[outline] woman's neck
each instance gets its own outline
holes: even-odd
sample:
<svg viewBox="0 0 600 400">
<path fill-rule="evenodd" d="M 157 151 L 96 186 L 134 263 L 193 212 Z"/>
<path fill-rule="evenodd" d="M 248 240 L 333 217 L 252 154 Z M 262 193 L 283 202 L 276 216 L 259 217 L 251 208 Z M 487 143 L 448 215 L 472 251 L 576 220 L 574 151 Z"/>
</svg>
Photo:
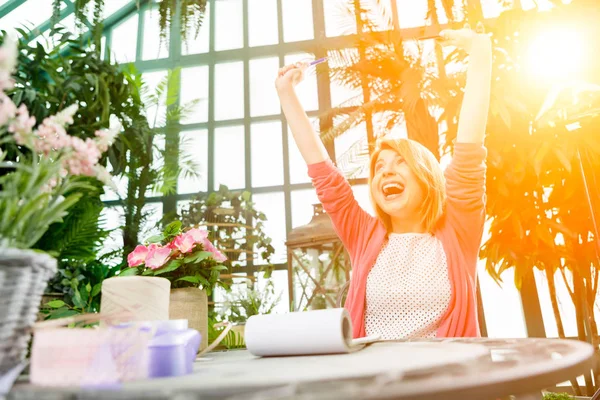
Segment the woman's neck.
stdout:
<svg viewBox="0 0 600 400">
<path fill-rule="evenodd" d="M 411 220 L 404 218 L 391 218 L 392 232 L 395 233 L 427 233 L 426 229 L 423 222 L 419 220 Z"/>
</svg>

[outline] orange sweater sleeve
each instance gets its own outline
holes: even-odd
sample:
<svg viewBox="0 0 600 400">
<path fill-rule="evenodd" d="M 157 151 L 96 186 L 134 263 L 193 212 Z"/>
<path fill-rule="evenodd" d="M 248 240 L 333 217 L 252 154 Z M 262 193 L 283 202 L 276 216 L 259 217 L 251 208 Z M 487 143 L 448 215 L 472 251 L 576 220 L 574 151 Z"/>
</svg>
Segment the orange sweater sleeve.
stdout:
<svg viewBox="0 0 600 400">
<path fill-rule="evenodd" d="M 446 208 L 446 223 L 450 224 L 457 237 L 461 249 L 464 253 L 466 260 L 470 261 L 468 265 L 476 265 L 484 229 L 486 196 L 485 191 L 485 180 L 486 168 L 485 159 L 488 151 L 481 144 L 469 143 L 456 143 L 452 160 L 445 172 L 447 197 Z M 474 277 L 475 271 L 468 271 Z"/>
<path fill-rule="evenodd" d="M 356 200 L 350 185 L 341 173 L 330 160 L 309 165 L 308 170 L 319 199 L 331 219 L 336 232 L 353 260 L 363 251 L 369 236 L 377 220 L 362 209 Z"/>
</svg>

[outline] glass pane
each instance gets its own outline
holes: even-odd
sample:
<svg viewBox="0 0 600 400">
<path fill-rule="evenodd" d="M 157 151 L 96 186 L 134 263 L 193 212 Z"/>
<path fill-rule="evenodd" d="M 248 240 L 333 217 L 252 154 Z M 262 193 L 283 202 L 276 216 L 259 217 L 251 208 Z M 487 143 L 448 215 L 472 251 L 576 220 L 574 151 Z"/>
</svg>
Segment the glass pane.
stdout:
<svg viewBox="0 0 600 400">
<path fill-rule="evenodd" d="M 317 79 L 314 67 L 307 70 L 304 81 L 299 84 L 296 88 L 296 92 L 304 109 L 307 111 L 317 110 L 319 105 L 318 102 Z M 298 53 L 296 54 L 289 54 L 285 56 L 284 63 L 287 65 L 300 61 L 313 60 L 314 56 L 307 53 Z"/>
<path fill-rule="evenodd" d="M 104 4 L 104 17 L 106 18 L 110 16 L 117 11 L 132 1 L 130 0 L 109 0 L 111 1 L 106 1 Z"/>
<path fill-rule="evenodd" d="M 163 204 L 158 202 L 154 202 L 146 204 L 143 208 L 142 215 L 144 215 L 144 219 L 141 225 L 140 230 L 140 234 L 139 236 L 140 240 L 145 240 L 150 237 L 161 233 L 161 228 L 159 224 L 162 218 L 163 212 Z"/>
<path fill-rule="evenodd" d="M 284 197 L 282 192 L 274 192 L 276 193 L 254 194 L 252 199 L 255 204 L 255 208 L 266 215 L 267 220 L 264 224 L 264 228 L 266 235 L 272 239 L 272 245 L 276 249 L 271 259 L 271 263 L 282 263 L 287 261 L 286 248 L 285 249 L 286 233 L 285 216 Z"/>
<path fill-rule="evenodd" d="M 277 270 L 273 271 L 270 279 L 273 283 L 274 287 L 274 298 L 266 300 L 270 303 L 275 302 L 277 303 L 271 312 L 279 314 L 289 312 L 289 297 L 288 276 L 288 272 L 285 270 Z M 263 290 L 268 281 L 268 280 L 264 278 L 264 273 L 260 271 L 257 275 L 257 281 L 255 285 L 257 290 Z"/>
<path fill-rule="evenodd" d="M 160 17 L 158 8 L 153 8 L 149 10 L 144 11 L 144 35 L 142 39 L 143 45 L 142 60 L 151 60 L 169 57 L 169 34 L 167 31 L 166 34 L 167 38 L 163 39 L 160 36 L 160 30 L 159 23 Z"/>
<path fill-rule="evenodd" d="M 208 98 L 209 70 L 208 66 L 198 66 L 200 67 L 184 68 L 181 71 L 180 105 L 187 108 L 191 107 L 189 112 L 184 113 L 180 122 L 184 124 L 193 123 L 208 122 Z M 196 102 L 193 108 L 191 102 Z"/>
<path fill-rule="evenodd" d="M 52 1 L 45 0 L 27 1 L 12 11 L 8 14 L 1 18 L 1 27 L 0 29 L 5 30 L 10 34 L 16 34 L 15 28 L 23 28 L 27 31 L 30 27 L 32 29 L 40 25 L 52 16 Z M 64 9 L 65 5 L 61 4 L 61 9 Z"/>
<path fill-rule="evenodd" d="M 189 170 L 183 164 L 187 161 L 192 161 L 195 165 L 194 171 L 197 176 L 188 176 L 184 171 L 180 176 L 178 180 L 178 193 L 182 194 L 187 193 L 206 192 L 208 187 L 208 158 L 208 134 L 207 130 L 201 130 L 197 131 L 186 131 L 180 133 L 180 149 L 179 158 L 183 171 Z"/>
<path fill-rule="evenodd" d="M 177 212 L 180 216 L 181 214 L 183 209 L 188 210 L 191 202 L 191 200 L 180 200 L 178 201 L 177 202 Z"/>
<path fill-rule="evenodd" d="M 243 126 L 234 126 L 230 127 L 215 128 L 215 177 L 215 189 L 218 189 L 219 185 L 223 184 L 227 186 L 231 189 L 239 189 L 245 187 L 245 155 L 244 132 Z"/>
<path fill-rule="evenodd" d="M 114 60 L 118 63 L 134 62 L 136 58 L 137 41 L 138 17 L 137 13 L 125 21 L 112 30 L 111 43 L 111 53 Z"/>
<path fill-rule="evenodd" d="M 105 193 L 101 195 L 101 200 L 106 201 L 117 200 L 126 198 L 127 192 L 128 179 L 125 175 L 117 176 L 113 175 L 111 179 L 118 189 L 116 193 L 111 187 L 105 186 L 104 189 Z M 109 161 L 106 167 L 108 172 L 112 174 L 112 167 Z"/>
<path fill-rule="evenodd" d="M 282 5 L 283 37 L 285 42 L 292 42 L 296 41 L 309 40 L 314 38 L 313 16 L 312 5 L 312 0 L 282 0 Z"/>
<path fill-rule="evenodd" d="M 424 26 L 427 15 L 427 0 L 397 0 L 397 5 L 399 24 L 401 29 L 407 28 Z"/>
<path fill-rule="evenodd" d="M 279 65 L 278 57 L 269 58 L 253 59 L 249 61 L 250 87 L 250 108 L 251 116 L 258 116 L 280 114 L 280 103 L 274 86 L 274 82 L 277 76 Z"/>
<path fill-rule="evenodd" d="M 101 252 L 106 253 L 124 248 L 123 247 L 123 238 L 121 229 L 125 224 L 125 219 L 123 207 L 119 206 L 113 207 L 105 207 L 101 213 L 101 227 L 108 230 L 113 230 L 109 236 L 104 242 Z"/>
<path fill-rule="evenodd" d="M 64 27 L 70 32 L 78 32 L 78 27 L 76 26 L 74 14 L 71 14 L 66 17 L 60 21 L 59 25 L 63 26 Z M 83 27 L 84 31 L 90 30 L 85 26 Z"/>
<path fill-rule="evenodd" d="M 251 147 L 252 187 L 258 187 L 283 185 L 282 126 L 280 120 L 275 122 L 257 123 L 252 124 L 251 129 Z"/>
<path fill-rule="evenodd" d="M 243 47 L 243 34 L 242 30 L 243 20 L 242 16 L 243 8 L 241 0 L 215 0 L 216 23 L 215 28 L 215 50 L 219 51 L 223 50 L 234 49 Z"/>
<path fill-rule="evenodd" d="M 481 0 L 481 5 L 484 18 L 494 18 L 498 17 L 503 10 L 502 3 L 497 0 Z"/>
<path fill-rule="evenodd" d="M 248 15 L 249 33 L 249 47 L 257 46 L 277 44 L 278 40 L 277 0 L 248 0 L 248 4 L 249 10 Z"/>
<path fill-rule="evenodd" d="M 243 66 L 243 62 L 232 62 L 232 63 L 215 64 L 215 120 L 222 120 L 242 118 L 244 115 L 244 87 Z"/>
<path fill-rule="evenodd" d="M 289 159 L 290 181 L 293 184 L 310 182 L 310 179 L 308 175 L 308 168 L 297 147 L 292 134 L 291 130 L 288 125 L 288 145 Z M 319 129 L 319 122 L 317 118 L 312 118 L 311 121 L 313 127 L 318 133 Z"/>
<path fill-rule="evenodd" d="M 366 125 L 364 122 L 356 126 L 345 131 L 342 135 L 335 138 L 334 143 L 337 165 L 348 178 L 368 178 L 369 168 L 368 144 L 367 139 Z M 334 119 L 334 124 L 338 124 L 344 119 L 341 117 Z"/>
<path fill-rule="evenodd" d="M 155 134 L 153 140 L 153 154 L 152 169 L 158 171 L 162 170 L 164 165 L 164 161 L 163 154 L 165 150 L 165 134 Z M 153 188 L 151 187 L 147 189 L 146 197 L 152 197 L 161 196 L 160 187 Z"/>
<path fill-rule="evenodd" d="M 315 189 L 304 189 L 302 190 L 296 190 L 291 192 L 291 202 L 292 224 L 292 228 L 294 228 L 308 224 L 311 220 L 313 215 L 313 204 L 320 203 Z"/>
<path fill-rule="evenodd" d="M 332 79 L 330 82 L 331 92 L 331 103 L 332 107 L 345 106 L 350 106 L 359 105 L 363 103 L 362 89 L 359 87 L 353 88 Z M 345 66 L 335 62 L 339 58 L 333 53 L 329 51 L 329 64 L 330 68 L 335 68 Z M 350 56 L 358 58 L 359 56 L 356 49 L 346 49 Z"/>
<path fill-rule="evenodd" d="M 146 110 L 146 115 L 151 128 L 160 126 L 162 121 L 166 118 L 166 109 L 164 101 L 154 102 L 150 102 L 148 98 L 144 98 Z M 164 70 L 160 71 L 142 73 L 142 78 L 146 87 L 147 95 L 155 95 L 156 89 L 159 84 L 167 75 L 167 71 Z"/>
<path fill-rule="evenodd" d="M 501 276 L 503 283 L 501 288 L 485 270 L 485 260 L 478 261 L 478 282 L 481 294 L 487 329 L 488 337 L 495 338 L 522 338 L 527 337 L 526 329 L 520 296 L 519 292 L 514 285 L 514 269 L 510 269 L 503 272 Z"/>
<path fill-rule="evenodd" d="M 352 186 L 353 193 L 355 198 L 358 203 L 365 211 L 371 215 L 375 216 L 376 215 L 373 208 L 370 198 L 369 188 L 367 184 L 363 184 L 357 185 Z"/>
<path fill-rule="evenodd" d="M 325 26 L 326 36 L 330 37 L 354 34 L 356 34 L 356 21 L 353 10 L 350 8 L 350 3 L 346 0 L 323 0 L 325 20 Z"/>
<path fill-rule="evenodd" d="M 196 35 L 195 27 L 189 32 L 191 33 L 187 38 L 187 42 L 182 42 L 181 45 L 183 55 L 206 53 L 209 51 L 210 19 L 210 2 L 206 2 L 206 11 L 204 15 L 203 21 L 197 36 Z"/>
<path fill-rule="evenodd" d="M 556 270 L 554 277 L 556 292 L 556 298 L 560 315 L 563 325 L 566 337 L 577 337 L 577 325 L 575 308 L 564 279 L 560 271 Z M 534 269 L 535 277 L 545 329 L 547 337 L 558 337 L 558 330 L 554 313 L 552 309 L 550 294 L 548 286 L 548 282 L 545 272 Z M 572 274 L 566 270 L 565 275 L 569 281 L 569 285 L 572 285 Z M 594 312 L 596 320 L 598 317 L 599 309 L 595 307 Z"/>
<path fill-rule="evenodd" d="M 373 25 L 373 30 L 378 31 L 382 31 L 386 30 L 393 29 L 393 21 L 391 4 L 391 0 L 379 0 L 376 2 L 370 2 L 367 4 L 362 4 L 363 7 L 365 7 L 367 15 L 369 19 Z"/>
</svg>

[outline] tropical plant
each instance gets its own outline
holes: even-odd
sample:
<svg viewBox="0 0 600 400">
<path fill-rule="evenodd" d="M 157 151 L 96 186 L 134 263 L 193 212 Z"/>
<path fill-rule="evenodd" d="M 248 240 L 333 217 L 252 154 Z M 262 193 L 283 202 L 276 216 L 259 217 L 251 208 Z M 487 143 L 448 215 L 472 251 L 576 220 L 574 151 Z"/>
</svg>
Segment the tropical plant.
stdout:
<svg viewBox="0 0 600 400">
<path fill-rule="evenodd" d="M 139 245 L 128 256 L 129 269 L 123 271 L 120 276 L 142 275 L 147 276 L 159 276 L 170 280 L 172 288 L 195 287 L 201 286 L 209 296 L 216 284 L 226 288 L 220 278 L 220 271 L 227 269 L 222 263 L 227 259 L 209 240 L 207 231 L 194 228 L 182 232 L 180 221 L 175 221 L 166 226 L 162 234 L 149 238 L 143 245 Z"/>
<path fill-rule="evenodd" d="M 226 295 L 226 299 L 222 306 L 220 312 L 224 319 L 233 323 L 245 323 L 249 317 L 256 315 L 270 314 L 281 300 L 281 292 L 276 297 L 273 280 L 269 280 L 262 288 L 255 288 L 250 281 L 245 284 L 239 284 L 236 288 Z"/>
<path fill-rule="evenodd" d="M 184 226 L 207 226 L 209 230 L 209 237 L 217 246 L 223 250 L 228 259 L 225 265 L 232 267 L 241 264 L 244 260 L 240 260 L 240 254 L 246 254 L 246 260 L 252 259 L 262 265 L 268 277 L 272 266 L 270 259 L 275 250 L 272 244 L 272 239 L 267 236 L 264 230 L 265 214 L 257 210 L 251 200 L 251 192 L 243 191 L 237 192 L 229 190 L 225 185 L 221 185 L 218 191 L 207 194 L 202 193 L 192 200 L 190 204 L 181 210 L 181 219 Z M 255 253 L 261 258 L 254 258 Z"/>
<path fill-rule="evenodd" d="M 53 300 L 43 305 L 46 309 L 42 311 L 48 319 L 61 318 L 84 313 L 95 313 L 100 311 L 101 290 L 103 281 L 116 275 L 121 266 L 114 259 L 120 259 L 120 250 L 112 253 L 105 254 L 92 261 L 83 262 L 71 259 L 60 264 L 58 274 L 49 282 L 47 291 L 62 294 L 62 298 Z"/>
<path fill-rule="evenodd" d="M 163 43 L 168 40 L 171 24 L 176 23 L 183 42 L 187 41 L 190 32 L 194 32 L 194 38 L 198 35 L 206 10 L 207 0 L 159 0 L 158 4 L 159 16 L 160 38 Z M 75 20 L 81 32 L 85 26 L 90 26 L 95 43 L 99 46 L 103 25 L 103 16 L 105 0 L 74 0 Z M 62 0 L 53 0 L 53 15 L 51 20 L 53 26 L 60 18 L 60 12 Z M 136 0 L 138 8 L 143 3 L 153 3 L 147 0 Z M 92 10 L 92 17 L 91 22 L 89 19 L 90 10 Z"/>
</svg>

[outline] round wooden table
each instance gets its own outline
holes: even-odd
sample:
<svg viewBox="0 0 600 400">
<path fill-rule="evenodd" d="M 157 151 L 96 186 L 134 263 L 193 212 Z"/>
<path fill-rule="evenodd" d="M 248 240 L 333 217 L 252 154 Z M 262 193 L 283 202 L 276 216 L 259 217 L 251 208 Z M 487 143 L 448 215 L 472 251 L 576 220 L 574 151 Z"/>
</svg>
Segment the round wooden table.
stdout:
<svg viewBox="0 0 600 400">
<path fill-rule="evenodd" d="M 213 352 L 196 363 L 194 374 L 183 377 L 127 383 L 116 391 L 41 388 L 18 382 L 9 395 L 8 399 L 69 399 L 74 398 L 113 399 L 136 398 L 158 399 L 175 398 L 179 399 L 212 398 L 242 399 L 255 398 L 268 399 L 295 398 L 304 399 L 363 398 L 386 399 L 494 399 L 510 395 L 529 395 L 550 387 L 580 375 L 592 366 L 593 347 L 581 341 L 550 339 L 460 339 L 414 340 L 376 343 L 358 352 L 340 355 L 266 358 L 256 358 L 246 351 Z"/>
</svg>

